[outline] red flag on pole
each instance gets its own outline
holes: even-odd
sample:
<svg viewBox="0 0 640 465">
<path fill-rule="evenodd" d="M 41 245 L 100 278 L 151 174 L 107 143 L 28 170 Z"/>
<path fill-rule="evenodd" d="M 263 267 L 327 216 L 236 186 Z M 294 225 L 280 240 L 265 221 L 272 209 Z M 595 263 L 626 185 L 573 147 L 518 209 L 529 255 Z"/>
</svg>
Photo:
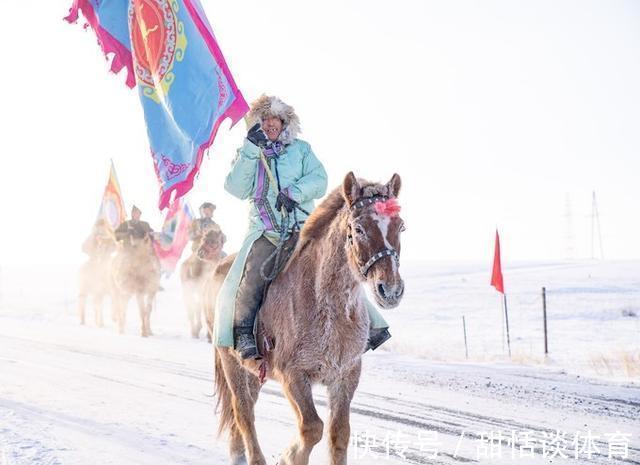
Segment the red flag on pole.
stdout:
<svg viewBox="0 0 640 465">
<path fill-rule="evenodd" d="M 502 271 L 501 266 L 500 241 L 498 232 L 496 229 L 494 259 L 492 276 L 490 284 L 498 291 L 504 294 L 504 287 Z"/>
</svg>

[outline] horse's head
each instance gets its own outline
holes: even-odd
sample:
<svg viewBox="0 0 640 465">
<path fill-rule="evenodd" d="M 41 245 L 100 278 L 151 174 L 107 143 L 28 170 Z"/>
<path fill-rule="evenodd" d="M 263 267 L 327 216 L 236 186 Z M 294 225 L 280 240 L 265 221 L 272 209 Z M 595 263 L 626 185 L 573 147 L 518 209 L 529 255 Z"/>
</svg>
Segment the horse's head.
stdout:
<svg viewBox="0 0 640 465">
<path fill-rule="evenodd" d="M 225 235 L 222 232 L 219 227 L 213 227 L 206 230 L 202 236 L 197 253 L 198 258 L 205 261 L 215 261 L 219 259 L 226 239 Z"/>
<path fill-rule="evenodd" d="M 141 233 L 134 230 L 128 237 L 128 238 L 123 241 L 125 250 L 127 250 L 132 254 L 139 254 L 141 255 L 149 253 L 152 249 L 151 248 L 151 237 L 146 233 Z"/>
<path fill-rule="evenodd" d="M 377 303 L 384 308 L 394 308 L 399 304 L 404 292 L 404 284 L 399 272 L 400 252 L 400 236 L 405 224 L 399 215 L 400 209 L 397 200 L 401 184 L 400 176 L 395 173 L 387 184 L 375 184 L 358 181 L 351 171 L 345 178 L 343 184 L 343 195 L 350 210 L 347 222 L 347 240 L 346 244 L 348 259 L 355 274 L 370 285 Z"/>
</svg>

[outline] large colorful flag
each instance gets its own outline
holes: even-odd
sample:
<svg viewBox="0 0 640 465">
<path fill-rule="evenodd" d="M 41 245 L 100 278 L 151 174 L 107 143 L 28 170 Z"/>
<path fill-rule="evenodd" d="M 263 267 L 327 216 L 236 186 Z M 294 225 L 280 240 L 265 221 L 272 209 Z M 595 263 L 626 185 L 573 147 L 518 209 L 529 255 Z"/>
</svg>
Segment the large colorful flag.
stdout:
<svg viewBox="0 0 640 465">
<path fill-rule="evenodd" d="M 109 177 L 104 191 L 102 200 L 98 214 L 98 219 L 102 218 L 106 220 L 113 231 L 126 219 L 126 212 L 113 161 L 111 163 Z"/>
<path fill-rule="evenodd" d="M 166 208 L 172 199 L 181 197 L 191 189 L 206 150 L 213 142 L 219 126 L 224 119 L 230 118 L 233 125 L 247 113 L 248 107 L 236 85 L 217 43 L 210 25 L 198 0 L 75 0 L 66 21 L 76 22 L 80 10 L 94 31 L 105 54 L 114 54 L 110 69 L 115 72 L 127 67 L 127 85 L 132 88 L 137 84 L 139 96 L 143 107 L 155 170 L 160 184 L 159 208 Z"/>
<path fill-rule="evenodd" d="M 189 229 L 194 216 L 190 207 L 181 199 L 172 203 L 168 210 L 160 233 L 153 243 L 154 249 L 160 261 L 162 272 L 167 275 L 173 273 L 185 247 L 189 240 Z"/>
<path fill-rule="evenodd" d="M 495 242 L 494 257 L 492 276 L 490 284 L 498 291 L 504 295 L 504 284 L 502 272 L 501 262 L 500 241 L 498 231 L 496 230 Z"/>
</svg>

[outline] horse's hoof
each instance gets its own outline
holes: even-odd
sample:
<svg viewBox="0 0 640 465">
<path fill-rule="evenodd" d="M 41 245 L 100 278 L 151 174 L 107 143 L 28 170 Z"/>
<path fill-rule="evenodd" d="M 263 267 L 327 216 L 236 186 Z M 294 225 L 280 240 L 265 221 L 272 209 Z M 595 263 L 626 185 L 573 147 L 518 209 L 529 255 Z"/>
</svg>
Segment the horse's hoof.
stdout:
<svg viewBox="0 0 640 465">
<path fill-rule="evenodd" d="M 234 456 L 231 457 L 231 465 L 247 465 L 248 463 L 244 454 L 240 455 Z"/>
</svg>

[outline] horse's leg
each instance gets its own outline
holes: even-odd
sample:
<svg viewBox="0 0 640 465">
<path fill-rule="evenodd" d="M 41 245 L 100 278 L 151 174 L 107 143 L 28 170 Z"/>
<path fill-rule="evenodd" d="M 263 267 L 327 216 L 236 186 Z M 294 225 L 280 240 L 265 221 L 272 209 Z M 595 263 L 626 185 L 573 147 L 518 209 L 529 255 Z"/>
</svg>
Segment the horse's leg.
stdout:
<svg viewBox="0 0 640 465">
<path fill-rule="evenodd" d="M 97 327 L 104 327 L 103 316 L 103 306 L 104 294 L 95 294 L 94 299 L 95 323 Z"/>
<path fill-rule="evenodd" d="M 189 305 L 188 309 L 190 325 L 191 332 L 191 336 L 196 339 L 199 338 L 198 317 L 197 315 L 198 311 L 198 304 L 197 299 L 195 295 L 195 290 L 191 287 L 189 294 Z"/>
<path fill-rule="evenodd" d="M 125 329 L 126 323 L 126 314 L 127 310 L 128 298 L 122 295 L 118 295 L 114 298 L 115 308 L 115 313 L 117 321 L 118 331 L 121 334 L 123 334 Z"/>
<path fill-rule="evenodd" d="M 78 298 L 78 307 L 80 322 L 81 325 L 85 325 L 85 324 L 86 302 L 87 298 L 86 294 L 80 294 Z"/>
<path fill-rule="evenodd" d="M 192 336 L 195 338 L 199 338 L 199 335 L 202 328 L 202 322 L 201 315 L 203 311 L 203 300 L 201 295 L 196 295 L 194 302 L 194 312 L 193 317 L 194 319 Z"/>
<path fill-rule="evenodd" d="M 207 320 L 206 327 L 207 335 L 207 339 L 208 343 L 212 344 L 212 338 L 213 334 L 212 333 L 213 331 L 212 326 Z"/>
<path fill-rule="evenodd" d="M 192 337 L 194 338 L 198 338 L 199 334 L 195 334 L 194 321 L 194 313 L 196 310 L 194 299 L 194 291 L 192 282 L 188 282 L 183 285 L 184 289 L 183 292 L 183 296 L 187 317 Z"/>
<path fill-rule="evenodd" d="M 207 289 L 205 288 L 202 292 L 202 304 L 201 308 L 202 312 L 202 320 L 204 323 L 206 331 L 206 335 L 208 343 L 212 343 L 213 320 L 214 310 L 212 303 L 209 301 L 209 297 L 207 294 Z"/>
<path fill-rule="evenodd" d="M 137 305 L 138 305 L 141 322 L 141 337 L 148 337 L 148 332 L 146 324 L 147 320 L 146 315 L 147 311 L 147 307 L 144 294 L 138 293 L 136 295 Z"/>
<path fill-rule="evenodd" d="M 284 391 L 287 398 L 295 411 L 298 423 L 299 437 L 281 456 L 281 463 L 284 465 L 307 465 L 308 463 L 310 454 L 314 446 L 321 440 L 323 432 L 323 423 L 318 414 L 315 407 L 312 394 L 311 384 L 305 375 L 300 374 L 294 377 L 289 376 L 284 379 L 288 380 L 283 384 Z"/>
<path fill-rule="evenodd" d="M 231 393 L 231 401 L 234 414 L 235 425 L 238 429 L 244 440 L 244 444 L 248 457 L 248 465 L 266 465 L 266 461 L 258 442 L 255 426 L 254 405 L 258 394 L 253 392 L 255 389 L 253 381 L 250 381 L 249 377 L 255 377 L 245 370 L 231 353 L 231 349 L 226 350 L 219 348 L 220 356 L 225 378 Z"/>
<path fill-rule="evenodd" d="M 115 325 L 119 320 L 118 311 L 118 302 L 119 298 L 117 294 L 112 290 L 110 294 L 111 310 L 111 315 L 112 321 Z"/>
<path fill-rule="evenodd" d="M 350 404 L 359 381 L 361 369 L 360 361 L 351 371 L 328 386 L 328 396 L 330 413 L 329 422 L 329 443 L 330 449 L 331 465 L 347 465 L 347 450 L 350 439 L 350 426 L 349 422 Z"/>
<path fill-rule="evenodd" d="M 231 465 L 246 465 L 247 463 L 245 453 L 245 447 L 243 437 L 239 428 L 234 421 L 230 428 L 229 441 L 229 450 L 231 461 Z"/>
<path fill-rule="evenodd" d="M 150 323 L 150 318 L 153 308 L 155 301 L 155 294 L 153 293 L 147 295 L 147 303 L 146 322 L 148 334 L 150 336 L 154 335 L 153 334 Z"/>
</svg>

